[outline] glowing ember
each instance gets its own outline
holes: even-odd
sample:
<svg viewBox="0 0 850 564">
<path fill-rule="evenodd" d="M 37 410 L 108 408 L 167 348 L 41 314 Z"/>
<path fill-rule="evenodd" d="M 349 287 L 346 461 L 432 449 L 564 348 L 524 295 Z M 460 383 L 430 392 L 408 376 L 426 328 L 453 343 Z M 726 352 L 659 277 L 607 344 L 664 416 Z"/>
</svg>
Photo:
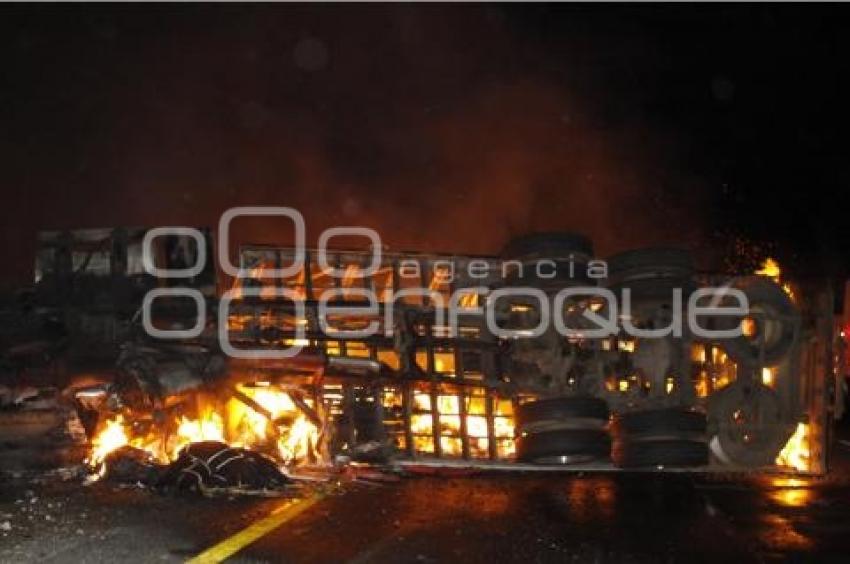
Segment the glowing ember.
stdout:
<svg viewBox="0 0 850 564">
<path fill-rule="evenodd" d="M 479 306 L 479 298 L 478 293 L 469 292 L 461 294 L 458 302 L 458 307 L 461 309 L 470 309 L 475 308 Z"/>
<path fill-rule="evenodd" d="M 803 423 L 799 423 L 794 433 L 788 441 L 776 459 L 775 463 L 780 466 L 789 467 L 801 472 L 810 470 L 811 454 L 809 444 L 809 439 L 810 429 L 808 424 Z"/>
<path fill-rule="evenodd" d="M 772 387 L 774 386 L 776 373 L 776 368 L 764 367 L 762 370 L 762 382 L 765 386 Z"/>
<path fill-rule="evenodd" d="M 475 458 L 485 458 L 489 456 L 490 440 L 496 440 L 497 454 L 501 459 L 514 455 L 514 426 L 512 412 L 508 409 L 501 410 L 497 407 L 494 413 L 492 435 L 488 428 L 488 420 L 485 414 L 485 397 L 471 396 L 466 398 L 465 432 L 470 455 Z M 437 396 L 437 411 L 439 415 L 439 432 L 440 450 L 444 456 L 461 456 L 463 452 L 463 438 L 462 420 L 460 413 L 461 396 L 452 394 Z M 413 397 L 414 413 L 411 417 L 411 430 L 413 437 L 415 450 L 426 453 L 434 453 L 434 423 L 430 395 L 423 392 L 416 392 Z"/>
<path fill-rule="evenodd" d="M 757 333 L 758 329 L 757 323 L 752 317 L 747 317 L 742 320 L 741 326 L 742 334 L 747 337 L 755 337 Z"/>
<path fill-rule="evenodd" d="M 768 277 L 778 282 L 781 275 L 781 269 L 778 263 L 775 259 L 768 257 L 763 261 L 761 268 L 755 271 L 756 275 Z"/>
</svg>

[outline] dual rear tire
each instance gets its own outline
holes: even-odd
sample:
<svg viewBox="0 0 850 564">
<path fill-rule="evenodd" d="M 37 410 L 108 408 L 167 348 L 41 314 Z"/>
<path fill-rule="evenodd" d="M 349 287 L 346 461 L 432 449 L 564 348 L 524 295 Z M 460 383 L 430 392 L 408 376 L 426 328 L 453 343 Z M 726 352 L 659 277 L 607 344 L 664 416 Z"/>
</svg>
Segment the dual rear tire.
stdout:
<svg viewBox="0 0 850 564">
<path fill-rule="evenodd" d="M 520 435 L 517 442 L 517 460 L 524 463 L 547 464 L 570 464 L 587 462 L 610 458 L 611 442 L 607 427 L 609 416 L 607 402 L 598 398 L 577 396 L 544 399 L 520 405 L 517 411 L 516 422 Z"/>
<path fill-rule="evenodd" d="M 516 422 L 520 435 L 517 442 L 517 460 L 524 463 L 545 464 L 572 464 L 612 459 L 618 467 L 631 469 L 663 467 L 697 467 L 707 465 L 709 460 L 706 416 L 702 413 L 678 408 L 648 410 L 618 415 L 609 429 L 609 410 L 606 401 L 591 397 L 563 397 L 543 399 L 521 405 L 517 411 Z"/>
<path fill-rule="evenodd" d="M 613 462 L 621 468 L 684 467 L 695 467 L 707 465 L 709 460 L 709 450 L 706 437 L 707 425 L 706 416 L 699 412 L 676 408 L 648 410 L 621 414 L 615 419 L 613 427 L 616 438 L 612 454 Z"/>
</svg>

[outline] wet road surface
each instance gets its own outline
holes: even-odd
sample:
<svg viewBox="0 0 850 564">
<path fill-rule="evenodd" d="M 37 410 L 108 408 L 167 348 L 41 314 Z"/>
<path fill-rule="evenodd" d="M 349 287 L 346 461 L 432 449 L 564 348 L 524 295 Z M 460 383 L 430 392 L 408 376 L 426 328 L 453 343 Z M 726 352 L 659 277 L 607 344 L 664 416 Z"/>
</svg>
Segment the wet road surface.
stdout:
<svg viewBox="0 0 850 564">
<path fill-rule="evenodd" d="M 660 562 L 768 562 L 779 561 L 846 562 L 850 551 L 850 484 L 841 480 L 810 480 L 779 478 L 713 478 L 674 474 L 538 474 L 477 476 L 464 478 L 406 478 L 394 484 L 347 483 L 320 487 L 326 494 L 319 502 L 238 552 L 232 560 L 236 562 Z M 82 488 L 77 480 L 48 476 L 35 480 L 5 480 L 0 487 L 0 558 L 1 562 L 185 561 L 264 517 L 288 501 L 282 499 L 169 497 L 134 488 L 116 488 L 104 483 Z M 308 484 L 292 494 L 311 499 L 318 487 Z"/>
<path fill-rule="evenodd" d="M 318 509 L 265 537 L 244 552 L 243 556 L 261 561 L 320 562 L 413 562 L 436 561 L 491 562 L 496 561 L 533 562 L 689 562 L 801 560 L 846 562 L 850 541 L 850 490 L 811 487 L 799 482 L 702 482 L 685 476 L 619 475 L 606 474 L 581 476 L 485 477 L 462 480 L 423 479 L 406 481 L 394 487 L 357 491 L 329 499 Z"/>
</svg>

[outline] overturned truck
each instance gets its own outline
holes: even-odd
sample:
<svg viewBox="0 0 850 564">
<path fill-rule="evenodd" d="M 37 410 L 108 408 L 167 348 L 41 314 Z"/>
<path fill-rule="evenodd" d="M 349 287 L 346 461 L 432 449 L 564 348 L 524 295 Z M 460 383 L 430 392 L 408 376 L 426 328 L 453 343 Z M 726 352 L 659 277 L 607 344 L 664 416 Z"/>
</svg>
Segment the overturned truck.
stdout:
<svg viewBox="0 0 850 564">
<path fill-rule="evenodd" d="M 838 373 L 833 354 L 833 300 L 829 286 L 815 282 L 781 283 L 776 275 L 727 276 L 697 271 L 690 253 L 679 249 L 636 249 L 599 261 L 586 237 L 560 233 L 534 234 L 514 240 L 496 257 L 384 252 L 376 263 L 374 249 L 318 252 L 285 247 L 245 246 L 240 249 L 239 278 L 216 286 L 217 273 L 211 266 L 182 279 L 157 279 L 146 272 L 139 255 L 145 230 L 110 230 L 81 237 L 72 233 L 43 235 L 36 285 L 53 297 L 49 309 L 71 333 L 87 333 L 77 350 L 67 345 L 68 371 L 90 375 L 84 383 L 69 376 L 69 396 L 92 442 L 92 462 L 102 461 L 114 449 L 129 444 L 167 461 L 193 442 L 215 440 L 264 452 L 285 464 L 322 464 L 345 459 L 533 468 L 554 465 L 587 469 L 666 469 L 825 472 Z M 156 239 L 158 268 L 182 268 L 197 263 L 198 241 L 170 234 Z M 709 301 L 727 312 L 700 317 L 699 330 L 686 320 Z M 101 370 L 82 370 L 96 348 L 106 360 Z M 727 289 L 694 301 L 688 298 L 705 287 Z M 744 310 L 729 301 L 730 288 L 746 298 Z M 145 300 L 144 295 L 156 288 L 183 289 Z M 205 232 L 206 254 L 212 257 L 212 238 Z M 86 287 L 86 300 L 72 298 Z M 92 287 L 103 290 L 92 303 Z M 735 337 L 715 337 L 723 330 Z"/>
</svg>

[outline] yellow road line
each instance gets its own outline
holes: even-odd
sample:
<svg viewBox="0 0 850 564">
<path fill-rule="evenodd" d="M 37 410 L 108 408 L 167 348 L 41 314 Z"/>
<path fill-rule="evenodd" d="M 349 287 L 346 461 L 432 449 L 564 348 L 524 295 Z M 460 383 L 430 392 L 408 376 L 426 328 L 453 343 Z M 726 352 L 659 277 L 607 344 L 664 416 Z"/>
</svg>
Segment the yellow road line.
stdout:
<svg viewBox="0 0 850 564">
<path fill-rule="evenodd" d="M 324 496 L 318 495 L 296 501 L 292 501 L 274 510 L 270 515 L 255 522 L 241 531 L 222 541 L 187 561 L 186 564 L 211 564 L 220 563 L 245 547 L 261 538 L 286 522 L 294 518 L 319 501 Z"/>
</svg>

